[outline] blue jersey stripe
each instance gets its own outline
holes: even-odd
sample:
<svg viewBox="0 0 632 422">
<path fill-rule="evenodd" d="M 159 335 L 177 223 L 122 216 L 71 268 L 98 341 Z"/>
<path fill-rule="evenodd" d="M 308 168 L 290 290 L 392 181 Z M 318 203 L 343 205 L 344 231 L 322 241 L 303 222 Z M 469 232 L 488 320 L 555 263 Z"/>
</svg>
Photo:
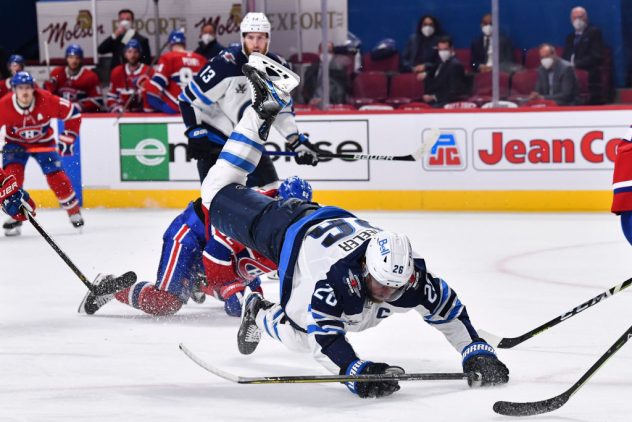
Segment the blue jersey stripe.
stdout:
<svg viewBox="0 0 632 422">
<path fill-rule="evenodd" d="M 232 132 L 229 138 L 238 142 L 244 143 L 256 149 L 260 152 L 263 152 L 264 148 L 262 144 L 255 141 L 238 132 Z"/>
<path fill-rule="evenodd" d="M 211 100 L 202 92 L 194 81 L 191 81 L 188 86 L 193 92 L 197 98 L 199 98 L 205 105 L 209 105 L 213 104 L 213 101 Z"/>
<path fill-rule="evenodd" d="M 250 162 L 244 159 L 226 151 L 222 151 L 217 159 L 223 159 L 228 162 L 240 168 L 249 173 L 251 173 L 255 170 L 256 166 Z"/>
</svg>

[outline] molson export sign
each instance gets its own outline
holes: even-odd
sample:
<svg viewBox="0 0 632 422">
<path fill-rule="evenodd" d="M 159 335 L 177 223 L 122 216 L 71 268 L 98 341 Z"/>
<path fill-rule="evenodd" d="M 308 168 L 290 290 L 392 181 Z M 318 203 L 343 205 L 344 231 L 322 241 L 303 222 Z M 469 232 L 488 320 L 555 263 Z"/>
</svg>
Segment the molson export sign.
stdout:
<svg viewBox="0 0 632 422">
<path fill-rule="evenodd" d="M 548 127 L 508 128 L 480 128 L 473 130 L 472 136 L 473 150 L 473 165 L 476 170 L 488 171 L 535 170 L 597 170 L 612 169 L 617 147 L 626 126 L 622 126 L 576 127 Z"/>
</svg>

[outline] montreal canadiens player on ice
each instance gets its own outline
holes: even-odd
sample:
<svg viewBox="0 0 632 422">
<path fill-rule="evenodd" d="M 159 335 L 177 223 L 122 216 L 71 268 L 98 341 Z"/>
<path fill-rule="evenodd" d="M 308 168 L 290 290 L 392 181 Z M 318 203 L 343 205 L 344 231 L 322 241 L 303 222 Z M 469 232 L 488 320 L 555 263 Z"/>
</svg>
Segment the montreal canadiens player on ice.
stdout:
<svg viewBox="0 0 632 422">
<path fill-rule="evenodd" d="M 271 125 L 278 114 L 290 100 L 290 91 L 298 85 L 299 77 L 263 55 L 252 54 L 243 70 L 253 87 L 253 105 L 247 108 L 202 185 L 202 205 L 209 210 L 209 219 L 217 229 L 248 247 L 257 250 L 278 265 L 281 292 L 279 304 L 270 303 L 257 293 L 250 294 L 245 301 L 238 337 L 238 348 L 242 354 L 251 354 L 258 345 L 262 331 L 292 350 L 310 352 L 327 367 L 342 374 L 366 374 L 403 373 L 403 368 L 360 358 L 345 337 L 346 331 L 360 331 L 374 326 L 393 313 L 415 310 L 429 323 L 441 331 L 462 357 L 463 370 L 467 373 L 479 373 L 482 385 L 502 384 L 508 382 L 509 370 L 497 357 L 494 349 L 481 338 L 472 324 L 465 307 L 445 281 L 428 272 L 425 261 L 414 255 L 408 238 L 404 235 L 382 230 L 340 208 L 323 206 L 299 200 L 274 201 L 244 186 L 249 171 L 256 167 Z M 389 395 L 400 389 L 396 380 L 347 383 L 348 388 L 360 397 L 380 397 Z"/>
<path fill-rule="evenodd" d="M 72 44 L 67 47 L 65 54 L 67 65 L 55 68 L 51 71 L 50 80 L 44 83 L 44 87 L 49 91 L 54 94 L 70 101 L 83 113 L 97 112 L 102 110 L 103 104 L 100 81 L 96 73 L 83 65 L 84 52 L 80 46 L 76 44 Z"/>
<path fill-rule="evenodd" d="M 147 106 L 156 111 L 171 114 L 175 114 L 179 112 L 178 103 L 178 97 L 181 91 L 201 68 L 207 61 L 205 57 L 199 54 L 186 50 L 186 38 L 183 32 L 175 30 L 171 32 L 168 39 L 168 43 L 170 47 L 170 51 L 161 55 L 160 59 L 155 67 L 155 72 L 149 84 L 147 84 L 146 99 Z"/>
<path fill-rule="evenodd" d="M 188 139 L 188 151 L 190 156 L 197 160 L 197 168 L 201 182 L 217 159 L 229 136 L 251 102 L 251 90 L 247 79 L 242 72 L 242 65 L 248 61 L 248 56 L 254 52 L 262 54 L 279 63 L 286 63 L 283 59 L 270 52 L 270 23 L 263 13 L 248 13 L 240 23 L 241 41 L 241 48 L 236 47 L 228 48 L 208 62 L 193 78 L 183 90 L 179 97 L 180 109 L 186 129 L 185 134 Z M 295 159 L 298 164 L 316 165 L 318 161 L 317 148 L 310 143 L 306 135 L 299 133 L 295 120 L 292 102 L 290 100 L 280 112 L 274 122 L 274 126 L 287 141 L 289 149 L 300 153 Z M 246 186 L 264 186 L 277 182 L 278 176 L 269 156 L 264 156 L 250 172 Z"/>
<path fill-rule="evenodd" d="M 173 315 L 191 298 L 200 304 L 204 299 L 204 294 L 213 296 L 223 301 L 225 310 L 228 315 L 238 317 L 241 311 L 245 288 L 262 293 L 259 276 L 277 270 L 277 265 L 256 251 L 246 247 L 224 235 L 211 226 L 209 231 L 205 229 L 205 216 L 200 199 L 190 203 L 184 211 L 174 219 L 163 235 L 162 253 L 158 269 L 156 282 L 140 281 L 130 287 L 115 294 L 96 296 L 91 293 L 86 294 L 79 307 L 79 313 L 93 314 L 114 297 L 120 302 L 153 315 Z M 268 197 L 277 198 L 281 201 L 294 198 L 310 201 L 312 196 L 312 189 L 308 182 L 294 176 L 283 181 L 279 188 L 261 192 Z"/>
<path fill-rule="evenodd" d="M 614 193 L 611 211 L 616 214 L 620 215 L 623 232 L 629 243 L 632 244 L 632 127 L 630 127 L 627 133 L 618 146 L 616 155 L 613 179 L 613 187 Z"/>
<path fill-rule="evenodd" d="M 3 125 L 6 130 L 6 144 L 3 150 L 3 167 L 6 174 L 14 176 L 19 186 L 23 186 L 25 166 L 30 156 L 37 161 L 46 177 L 48 183 L 58 199 L 60 204 L 67 212 L 72 226 L 81 227 L 84 223 L 80 211 L 80 207 L 73 188 L 61 164 L 60 155 L 73 155 L 73 145 L 79 132 L 81 116 L 78 110 L 68 101 L 51 94 L 46 91 L 34 88 L 34 80 L 28 72 L 18 72 L 12 78 L 13 94 L 4 96 L 0 101 L 0 129 Z M 2 225 L 7 236 L 19 235 L 22 221 L 10 218 Z M 56 118 L 64 121 L 65 131 L 59 135 L 59 141 L 57 145 L 50 121 Z"/>
</svg>

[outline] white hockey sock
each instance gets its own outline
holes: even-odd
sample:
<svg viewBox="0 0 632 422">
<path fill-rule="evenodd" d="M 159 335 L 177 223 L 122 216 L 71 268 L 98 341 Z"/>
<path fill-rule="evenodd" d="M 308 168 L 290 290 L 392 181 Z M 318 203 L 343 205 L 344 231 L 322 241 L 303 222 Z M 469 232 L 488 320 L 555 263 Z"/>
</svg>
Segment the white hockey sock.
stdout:
<svg viewBox="0 0 632 422">
<path fill-rule="evenodd" d="M 203 182 L 201 189 L 202 203 L 208 209 L 216 193 L 228 184 L 235 183 L 245 185 L 248 174 L 254 171 L 260 160 L 264 147 L 264 141 L 259 137 L 258 130 L 264 121 L 260 118 L 252 107 L 247 107 L 241 119 L 231 134 L 223 148 L 216 163 L 210 170 Z"/>
<path fill-rule="evenodd" d="M 256 319 L 256 323 L 259 328 L 270 337 L 284 344 L 289 349 L 296 352 L 310 352 L 310 346 L 308 340 L 308 336 L 304 333 L 295 329 L 287 320 L 281 322 L 285 314 L 280 304 L 276 304 L 269 309 L 261 309 L 257 314 Z"/>
</svg>

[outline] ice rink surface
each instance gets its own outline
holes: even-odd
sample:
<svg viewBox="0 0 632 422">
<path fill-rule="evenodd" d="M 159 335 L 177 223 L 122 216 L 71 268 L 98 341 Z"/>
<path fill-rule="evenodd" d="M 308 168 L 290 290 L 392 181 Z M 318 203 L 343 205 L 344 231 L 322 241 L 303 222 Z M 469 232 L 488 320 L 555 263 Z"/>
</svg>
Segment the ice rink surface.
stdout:
<svg viewBox="0 0 632 422">
<path fill-rule="evenodd" d="M 155 318 L 113 301 L 93 316 L 77 315 L 77 306 L 87 290 L 33 228 L 26 225 L 20 238 L 0 238 L 0 421 L 312 421 L 492 421 L 515 420 L 492 413 L 492 405 L 496 400 L 531 401 L 552 397 L 568 389 L 632 323 L 632 293 L 623 292 L 514 349 L 498 351 L 512 373 L 510 383 L 504 387 L 470 390 L 464 382 L 405 382 L 399 392 L 385 399 L 362 400 L 353 396 L 340 384 L 283 385 L 237 385 L 218 378 L 196 366 L 177 349 L 182 341 L 200 356 L 223 369 L 247 376 L 271 375 L 325 374 L 324 370 L 307 355 L 294 354 L 266 337 L 253 355 L 241 356 L 236 349 L 237 318 L 226 317 L 221 303 L 209 297 L 202 306 L 191 302 L 174 317 Z M 517 336 L 552 318 L 632 276 L 632 249 L 622 236 L 617 217 L 607 214 L 385 213 L 363 212 L 357 214 L 384 228 L 408 233 L 416 250 L 426 258 L 430 270 L 443 277 L 459 294 L 476 326 L 503 336 Z M 177 210 L 86 210 L 84 233 L 77 234 L 61 211 L 41 210 L 37 219 L 91 280 L 100 272 L 119 274 L 128 270 L 136 271 L 140 279 L 154 281 L 164 231 Z M 417 313 L 392 316 L 376 328 L 348 336 L 361 358 L 401 365 L 409 372 L 460 372 L 460 357 L 437 330 L 425 324 Z M 632 344 L 628 344 L 559 411 L 530 418 L 535 421 L 632 421 Z M 277 285 L 269 281 L 263 285 L 268 298 L 278 299 Z"/>
</svg>

